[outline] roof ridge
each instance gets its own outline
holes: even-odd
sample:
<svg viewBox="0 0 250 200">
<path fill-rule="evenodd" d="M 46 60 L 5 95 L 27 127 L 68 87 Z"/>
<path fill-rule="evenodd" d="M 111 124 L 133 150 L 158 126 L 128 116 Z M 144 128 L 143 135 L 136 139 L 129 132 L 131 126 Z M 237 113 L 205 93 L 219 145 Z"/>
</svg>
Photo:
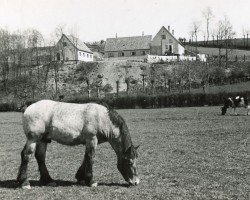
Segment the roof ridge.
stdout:
<svg viewBox="0 0 250 200">
<path fill-rule="evenodd" d="M 142 35 L 144 36 L 140 35 L 142 36 L 130 36 L 122 37 L 118 37 L 106 38 L 108 39 L 112 39 L 125 38 L 129 38 L 142 37 L 150 37 L 148 36 L 152 37 L 152 35 Z"/>
</svg>

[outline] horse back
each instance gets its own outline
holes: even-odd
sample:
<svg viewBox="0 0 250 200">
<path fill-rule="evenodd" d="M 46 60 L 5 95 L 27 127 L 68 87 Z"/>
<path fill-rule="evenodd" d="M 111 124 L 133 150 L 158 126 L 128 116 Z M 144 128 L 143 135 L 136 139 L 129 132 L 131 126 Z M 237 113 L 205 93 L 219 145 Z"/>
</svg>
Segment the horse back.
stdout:
<svg viewBox="0 0 250 200">
<path fill-rule="evenodd" d="M 23 121 L 24 130 L 27 136 L 29 137 L 29 134 L 33 134 L 30 137 L 46 137 L 46 139 L 51 139 L 63 144 L 72 145 L 83 143 L 85 143 L 86 139 L 96 136 L 99 134 L 103 134 L 104 138 L 110 132 L 111 122 L 108 116 L 108 112 L 107 108 L 101 105 L 96 104 L 92 103 L 84 104 L 74 104 L 61 102 L 57 102 L 48 100 L 43 100 L 33 104 L 27 108 L 24 114 Z"/>
</svg>

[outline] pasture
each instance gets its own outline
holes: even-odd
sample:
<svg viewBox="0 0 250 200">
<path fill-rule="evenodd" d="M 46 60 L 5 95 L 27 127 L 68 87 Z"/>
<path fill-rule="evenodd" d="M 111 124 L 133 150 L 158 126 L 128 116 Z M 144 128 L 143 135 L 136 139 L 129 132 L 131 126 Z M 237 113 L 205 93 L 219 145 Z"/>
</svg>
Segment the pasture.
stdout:
<svg viewBox="0 0 250 200">
<path fill-rule="evenodd" d="M 145 109 L 123 110 L 117 110 L 125 119 L 129 127 L 134 145 L 140 144 L 139 153 L 138 168 L 141 181 L 139 186 L 129 188 L 116 168 L 116 155 L 107 142 L 98 146 L 94 167 L 94 174 L 99 185 L 96 189 L 77 185 L 74 176 L 82 161 L 85 149 L 81 146 L 71 147 L 60 145 L 54 142 L 48 145 L 46 162 L 51 175 L 56 181 L 57 187 L 39 186 L 39 174 L 37 164 L 33 155 L 29 169 L 32 190 L 23 190 L 17 187 L 16 178 L 20 161 L 20 153 L 25 142 L 25 137 L 22 130 L 21 113 L 0 113 L 0 199 L 96 199 L 100 200 L 123 199 L 218 199 L 250 199 L 250 159 L 249 154 L 250 116 L 245 116 L 245 111 L 238 109 L 239 116 L 220 115 L 220 107 L 191 107 L 187 108 Z"/>
</svg>

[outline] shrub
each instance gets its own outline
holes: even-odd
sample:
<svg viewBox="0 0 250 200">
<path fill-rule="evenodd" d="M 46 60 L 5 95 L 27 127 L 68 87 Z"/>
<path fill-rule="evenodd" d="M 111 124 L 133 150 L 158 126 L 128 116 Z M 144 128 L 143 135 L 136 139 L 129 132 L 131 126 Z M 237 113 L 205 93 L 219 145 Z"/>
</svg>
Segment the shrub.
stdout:
<svg viewBox="0 0 250 200">
<path fill-rule="evenodd" d="M 177 94 L 155 95 L 154 96 L 145 94 L 126 96 L 128 95 L 118 96 L 120 97 L 111 96 L 104 98 L 100 99 L 96 98 L 92 98 L 88 99 L 88 97 L 84 96 L 78 96 L 70 99 L 66 99 L 65 102 L 76 103 L 84 103 L 93 102 L 101 104 L 106 105 L 113 108 L 119 109 L 150 108 L 178 107 L 205 106 L 203 105 L 214 106 L 218 106 L 223 104 L 225 98 L 227 98 L 230 96 L 236 96 L 240 95 L 249 98 L 250 96 L 250 91 L 245 92 L 233 93 L 225 93 L 209 94 L 199 93 L 195 94 L 187 93 Z M 14 111 L 18 111 L 17 104 L 13 103 L 2 103 L 0 106 L 0 112 Z M 27 106 L 37 101 L 38 100 L 30 100 L 25 103 Z"/>
</svg>

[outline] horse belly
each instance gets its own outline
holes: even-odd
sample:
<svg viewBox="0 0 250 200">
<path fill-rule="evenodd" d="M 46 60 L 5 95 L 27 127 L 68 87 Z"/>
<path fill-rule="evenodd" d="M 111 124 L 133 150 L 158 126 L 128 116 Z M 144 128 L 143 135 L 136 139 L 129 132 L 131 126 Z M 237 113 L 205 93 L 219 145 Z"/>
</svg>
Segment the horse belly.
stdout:
<svg viewBox="0 0 250 200">
<path fill-rule="evenodd" d="M 51 126 L 48 136 L 48 138 L 49 138 L 62 144 L 69 145 L 75 145 L 84 144 L 85 142 L 85 138 L 83 134 L 82 133 L 82 127 L 80 126 L 74 126 L 67 124 L 60 123 L 55 125 L 52 124 L 52 128 Z"/>
</svg>

